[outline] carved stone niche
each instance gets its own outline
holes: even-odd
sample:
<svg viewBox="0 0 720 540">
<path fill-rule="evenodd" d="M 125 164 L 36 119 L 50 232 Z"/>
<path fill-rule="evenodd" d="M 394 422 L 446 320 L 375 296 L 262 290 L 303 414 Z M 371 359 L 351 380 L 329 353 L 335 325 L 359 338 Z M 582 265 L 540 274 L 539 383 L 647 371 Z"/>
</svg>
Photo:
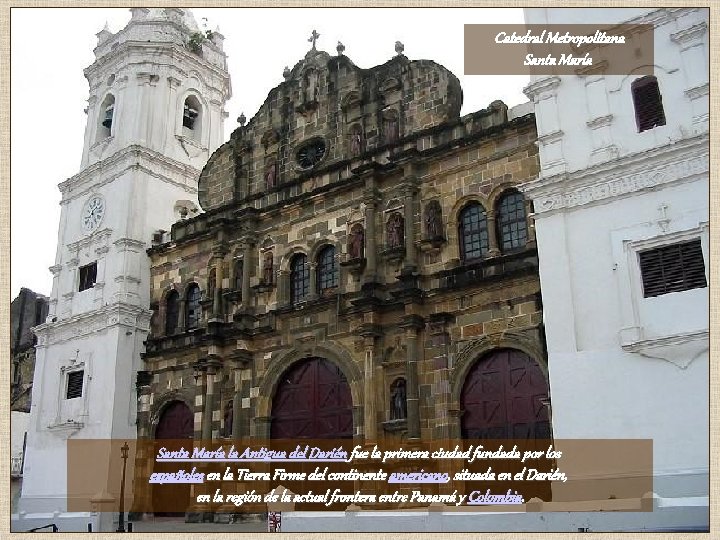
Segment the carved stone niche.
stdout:
<svg viewBox="0 0 720 540">
<path fill-rule="evenodd" d="M 365 138 L 363 129 L 361 123 L 355 123 L 348 129 L 347 140 L 347 155 L 352 158 L 358 157 L 365 151 Z"/>
<path fill-rule="evenodd" d="M 266 152 L 273 151 L 280 139 L 279 135 L 276 129 L 270 129 L 266 130 L 261 139 L 261 142 Z"/>
<path fill-rule="evenodd" d="M 259 284 L 253 288 L 258 292 L 270 292 L 275 286 L 275 278 L 274 255 L 271 247 L 263 248 L 262 259 L 261 279 Z"/>
<path fill-rule="evenodd" d="M 310 113 L 317 109 L 318 104 L 320 83 L 321 74 L 319 69 L 313 66 L 305 69 L 301 77 L 300 84 L 300 94 L 298 102 L 299 104 L 295 109 L 302 114 Z"/>
<path fill-rule="evenodd" d="M 386 238 L 385 248 L 381 253 L 382 258 L 391 262 L 402 260 L 405 255 L 405 244 L 406 238 L 404 218 L 400 210 L 388 211 L 385 227 L 385 240 Z"/>
<path fill-rule="evenodd" d="M 431 253 L 439 251 L 442 246 L 446 243 L 442 213 L 442 208 L 438 200 L 431 200 L 425 206 L 423 213 L 423 239 L 419 242 L 419 246 L 422 251 Z"/>
<path fill-rule="evenodd" d="M 356 278 L 362 273 L 366 265 L 365 250 L 365 230 L 361 222 L 354 222 L 349 228 L 347 246 L 347 257 L 340 265 L 346 267 Z"/>
<path fill-rule="evenodd" d="M 402 93 L 402 85 L 400 81 L 393 77 L 389 77 L 382 82 L 378 87 L 378 91 L 385 105 L 393 105 L 398 103 L 401 101 Z"/>
<path fill-rule="evenodd" d="M 341 108 L 345 116 L 345 121 L 348 125 L 359 120 L 362 115 L 362 104 L 360 94 L 356 91 L 351 91 L 343 97 L 341 101 Z"/>
</svg>

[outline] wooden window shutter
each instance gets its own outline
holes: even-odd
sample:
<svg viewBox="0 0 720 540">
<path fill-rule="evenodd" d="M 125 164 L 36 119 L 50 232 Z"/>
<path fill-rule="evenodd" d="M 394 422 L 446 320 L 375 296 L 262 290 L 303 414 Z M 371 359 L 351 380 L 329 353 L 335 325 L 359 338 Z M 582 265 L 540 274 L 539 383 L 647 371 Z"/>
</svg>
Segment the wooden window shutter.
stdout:
<svg viewBox="0 0 720 540">
<path fill-rule="evenodd" d="M 692 241 L 674 244 L 639 252 L 640 270 L 641 268 L 644 298 L 654 297 L 669 293 L 707 287 L 704 260 L 700 240 L 698 239 Z"/>
</svg>

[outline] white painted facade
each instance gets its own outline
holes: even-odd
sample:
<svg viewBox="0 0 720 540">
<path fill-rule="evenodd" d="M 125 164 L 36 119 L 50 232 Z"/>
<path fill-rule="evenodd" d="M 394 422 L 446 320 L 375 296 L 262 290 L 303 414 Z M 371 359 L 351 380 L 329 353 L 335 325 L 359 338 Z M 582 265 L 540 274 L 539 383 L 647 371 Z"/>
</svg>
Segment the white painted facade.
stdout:
<svg viewBox="0 0 720 540">
<path fill-rule="evenodd" d="M 654 442 L 654 491 L 661 497 L 688 498 L 709 496 L 709 296 L 707 287 L 644 298 L 638 251 L 693 239 L 701 240 L 706 278 L 709 284 L 709 9 L 571 9 L 527 8 L 524 15 L 528 24 L 577 23 L 649 23 L 654 25 L 654 72 L 662 97 L 666 124 L 638 133 L 630 85 L 639 75 L 605 75 L 599 71 L 582 76 L 533 77 L 525 92 L 534 104 L 537 121 L 541 166 L 541 175 L 523 191 L 533 200 L 548 353 L 554 438 L 651 438 Z"/>
<path fill-rule="evenodd" d="M 115 35 L 105 29 L 98 33 L 95 62 L 84 71 L 90 88 L 81 172 L 58 185 L 62 194 L 56 263 L 50 269 L 54 276 L 48 320 L 35 329 L 38 338 L 35 374 L 19 520 L 12 529 L 26 530 L 50 519 L 64 531 L 84 529 L 93 520 L 97 531 L 99 517 L 66 513 L 66 439 L 136 438 L 137 401 L 135 381 L 151 317 L 149 260 L 145 252 L 157 231 L 165 231 L 186 212 L 197 213 L 197 177 L 212 152 L 223 142 L 224 105 L 232 93 L 221 36 L 217 32 L 203 42 L 201 55 L 186 46 L 192 34 L 199 31 L 191 13 L 183 10 L 133 8 L 130 23 Z M 68 373 L 83 371 L 82 396 L 67 400 Z M 93 262 L 97 264 L 96 281 L 89 289 L 79 291 L 81 268 Z M 193 129 L 183 128 L 183 108 L 189 95 L 198 113 Z M 108 105 L 112 103 L 111 126 L 102 125 Z"/>
</svg>

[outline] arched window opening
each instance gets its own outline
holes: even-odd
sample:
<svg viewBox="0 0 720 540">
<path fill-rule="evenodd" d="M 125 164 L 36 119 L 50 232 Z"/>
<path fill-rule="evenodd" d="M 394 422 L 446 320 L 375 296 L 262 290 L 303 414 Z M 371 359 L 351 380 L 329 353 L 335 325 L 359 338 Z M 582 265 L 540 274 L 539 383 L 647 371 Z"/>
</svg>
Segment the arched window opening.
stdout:
<svg viewBox="0 0 720 540">
<path fill-rule="evenodd" d="M 641 132 L 652 129 L 658 126 L 664 126 L 666 123 L 662 101 L 662 97 L 656 77 L 652 76 L 646 76 L 635 80 L 631 86 L 632 97 L 633 101 L 638 132 Z"/>
<path fill-rule="evenodd" d="M 333 289 L 337 288 L 339 279 L 339 271 L 336 263 L 335 254 L 336 252 L 334 246 L 327 246 L 319 252 L 317 259 L 317 285 L 318 293 L 321 295 L 330 293 Z"/>
<path fill-rule="evenodd" d="M 114 117 L 115 105 L 115 99 L 112 94 L 108 94 L 103 101 L 99 110 L 99 123 L 97 128 L 96 143 L 111 136 Z"/>
<path fill-rule="evenodd" d="M 499 236 L 500 246 L 502 251 L 509 251 L 522 248 L 526 245 L 527 237 L 527 222 L 525 208 L 525 200 L 521 193 L 512 191 L 502 196 L 499 201 L 497 207 L 497 228 Z"/>
<path fill-rule="evenodd" d="M 489 246 L 489 237 L 487 225 L 487 221 L 485 209 L 478 203 L 469 203 L 461 212 L 459 218 L 459 227 L 460 253 L 462 261 L 469 261 L 480 258 L 487 253 Z"/>
<path fill-rule="evenodd" d="M 390 385 L 390 420 L 397 420 L 407 418 L 406 383 L 405 378 L 398 378 Z"/>
<path fill-rule="evenodd" d="M 186 303 L 186 329 L 193 329 L 198 327 L 201 316 L 201 294 L 199 286 L 197 284 L 193 284 L 188 288 Z"/>
<path fill-rule="evenodd" d="M 202 107 L 197 97 L 192 94 L 185 99 L 183 110 L 183 135 L 199 142 L 202 130 Z"/>
<path fill-rule="evenodd" d="M 298 254 L 293 257 L 291 264 L 290 283 L 291 300 L 293 304 L 303 301 L 308 295 L 310 280 L 310 270 L 306 255 L 302 254 Z"/>
<path fill-rule="evenodd" d="M 179 315 L 179 294 L 175 291 L 171 291 L 168 295 L 166 301 L 166 308 L 165 331 L 166 335 L 173 335 L 177 330 Z"/>
</svg>

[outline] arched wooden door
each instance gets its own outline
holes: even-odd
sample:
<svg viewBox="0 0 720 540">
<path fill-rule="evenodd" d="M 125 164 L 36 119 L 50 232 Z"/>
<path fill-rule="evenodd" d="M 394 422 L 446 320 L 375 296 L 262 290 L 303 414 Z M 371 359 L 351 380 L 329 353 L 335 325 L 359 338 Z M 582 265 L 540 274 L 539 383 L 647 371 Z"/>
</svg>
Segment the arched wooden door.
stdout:
<svg viewBox="0 0 720 540">
<path fill-rule="evenodd" d="M 192 441 L 194 428 L 193 414 L 189 407 L 182 401 L 174 401 L 167 405 L 161 415 L 155 433 L 155 439 L 187 439 Z M 184 516 L 183 510 L 190 505 L 190 484 L 153 484 L 153 507 L 162 510 L 154 512 L 156 516 Z M 170 463 L 155 463 L 154 472 L 177 472 L 179 465 Z M 159 500 L 167 501 L 172 497 L 172 508 L 178 510 L 175 512 L 161 511 L 167 509 L 167 504 L 159 505 Z M 189 442 L 190 448 L 193 442 Z"/>
<path fill-rule="evenodd" d="M 194 426 L 193 423 L 193 415 L 191 409 L 183 402 L 179 401 L 175 401 L 167 405 L 160 418 L 155 433 L 155 439 L 192 439 Z"/>
<path fill-rule="evenodd" d="M 272 401 L 271 438 L 295 439 L 310 438 L 352 438 L 353 432 L 352 399 L 349 385 L 345 376 L 339 367 L 326 359 L 318 358 L 311 358 L 294 363 L 280 378 Z"/>
<path fill-rule="evenodd" d="M 551 433 L 547 406 L 549 390 L 546 378 L 537 363 L 523 352 L 512 349 L 502 349 L 490 353 L 477 362 L 470 370 L 466 377 L 461 396 L 461 407 L 463 412 L 461 430 L 463 438 L 484 439 L 551 439 Z"/>
</svg>

